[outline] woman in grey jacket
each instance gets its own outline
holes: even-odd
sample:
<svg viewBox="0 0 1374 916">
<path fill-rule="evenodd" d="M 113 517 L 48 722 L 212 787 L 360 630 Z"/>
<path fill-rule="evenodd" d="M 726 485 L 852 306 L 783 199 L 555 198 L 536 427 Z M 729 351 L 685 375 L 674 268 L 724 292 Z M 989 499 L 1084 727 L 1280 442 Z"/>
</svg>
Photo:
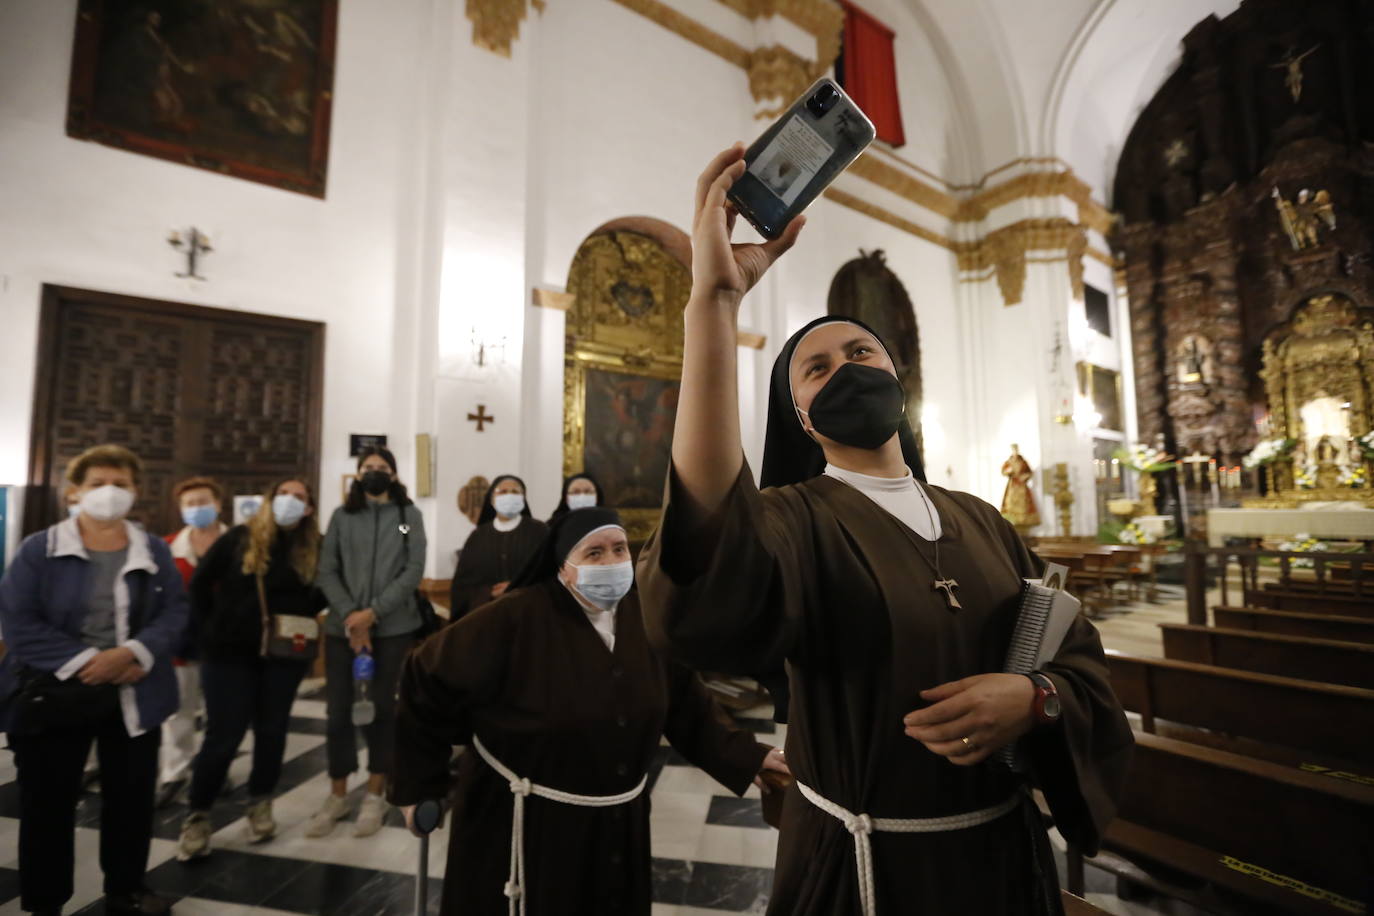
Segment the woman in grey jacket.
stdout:
<svg viewBox="0 0 1374 916">
<path fill-rule="evenodd" d="M 369 696 L 376 708 L 372 723 L 363 727 L 368 747 L 368 791 L 361 805 L 354 833 L 361 838 L 377 833 L 388 810 L 383 795 L 392 764 L 395 723 L 395 698 L 401 667 L 421 623 L 415 597 L 425 566 L 426 543 L 422 517 L 398 479 L 394 456 L 386 448 L 368 447 L 358 457 L 358 473 L 345 504 L 334 512 L 322 546 L 316 583 L 329 602 L 325 631 L 327 730 L 326 741 L 332 792 L 307 826 L 306 836 L 323 837 L 352 812 L 347 801 L 348 777 L 358 769 L 355 730 L 351 715 L 354 696 L 353 667 L 357 654 L 370 653 L 376 665 Z"/>
</svg>

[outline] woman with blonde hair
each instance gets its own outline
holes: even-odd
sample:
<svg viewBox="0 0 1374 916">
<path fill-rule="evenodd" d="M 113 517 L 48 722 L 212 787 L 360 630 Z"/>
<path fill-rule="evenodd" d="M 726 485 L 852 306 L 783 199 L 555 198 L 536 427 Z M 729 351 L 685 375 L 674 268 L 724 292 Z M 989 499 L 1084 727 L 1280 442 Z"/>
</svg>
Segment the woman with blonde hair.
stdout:
<svg viewBox="0 0 1374 916">
<path fill-rule="evenodd" d="M 286 653 L 269 648 L 280 627 L 263 625 L 286 617 L 313 619 L 326 603 L 314 584 L 321 546 L 315 497 L 308 484 L 298 476 L 282 480 L 266 493 L 261 507 L 246 525 L 236 526 L 219 539 L 202 559 L 190 584 L 192 628 L 201 661 L 201 676 L 206 712 L 206 729 L 201 750 L 194 762 L 190 790 L 190 811 L 181 830 L 178 859 L 182 861 L 209 855 L 210 810 L 249 726 L 254 732 L 253 760 L 249 782 L 248 835 L 256 843 L 274 837 L 277 826 L 272 813 L 272 796 L 280 779 L 292 704 L 313 655 L 302 638 L 298 658 L 280 657 Z"/>
</svg>

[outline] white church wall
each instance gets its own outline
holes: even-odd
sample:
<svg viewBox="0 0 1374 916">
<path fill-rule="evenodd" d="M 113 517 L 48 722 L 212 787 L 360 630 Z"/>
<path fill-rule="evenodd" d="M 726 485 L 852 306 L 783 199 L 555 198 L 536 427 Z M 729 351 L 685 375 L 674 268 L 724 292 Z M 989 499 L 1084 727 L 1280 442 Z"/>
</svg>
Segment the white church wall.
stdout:
<svg viewBox="0 0 1374 916">
<path fill-rule="evenodd" d="M 395 365 L 398 280 L 397 228 L 407 197 L 400 190 L 414 169 L 404 126 L 414 118 L 414 86 L 424 81 L 411 50 L 421 41 L 424 1 L 341 5 L 327 196 L 324 201 L 66 137 L 64 123 L 76 0 L 19 0 L 0 6 L 0 163 L 0 306 L 7 332 L 0 341 L 0 443 L 0 483 L 20 483 L 26 478 L 40 288 L 50 283 L 321 321 L 327 323 L 321 482 L 322 511 L 326 514 L 339 502 L 339 477 L 353 468 L 346 449 L 349 432 L 388 432 L 409 479 L 414 425 L 397 407 L 391 379 L 404 368 Z M 164 242 L 169 231 L 195 225 L 210 236 L 215 250 L 203 264 L 205 283 L 174 278 L 186 262 Z"/>
</svg>

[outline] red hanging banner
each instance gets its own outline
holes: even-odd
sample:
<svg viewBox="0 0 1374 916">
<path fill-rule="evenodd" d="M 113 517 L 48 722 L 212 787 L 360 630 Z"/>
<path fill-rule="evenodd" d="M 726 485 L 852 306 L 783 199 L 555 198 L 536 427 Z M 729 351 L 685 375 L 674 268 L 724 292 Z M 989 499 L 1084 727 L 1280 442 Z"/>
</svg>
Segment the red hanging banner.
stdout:
<svg viewBox="0 0 1374 916">
<path fill-rule="evenodd" d="M 877 137 L 894 147 L 903 146 L 905 139 L 898 96 L 894 48 L 894 32 L 874 17 L 846 0 L 841 0 L 845 13 L 843 44 L 843 72 L 841 82 L 848 93 L 875 125 Z"/>
</svg>

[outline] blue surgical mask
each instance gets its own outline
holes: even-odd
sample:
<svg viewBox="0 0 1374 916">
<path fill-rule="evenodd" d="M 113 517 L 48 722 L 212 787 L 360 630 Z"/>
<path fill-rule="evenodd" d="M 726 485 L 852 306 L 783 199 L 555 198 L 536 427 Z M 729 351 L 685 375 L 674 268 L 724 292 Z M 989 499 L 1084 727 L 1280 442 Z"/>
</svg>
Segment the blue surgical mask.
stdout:
<svg viewBox="0 0 1374 916">
<path fill-rule="evenodd" d="M 218 511 L 216 506 L 209 504 L 190 507 L 182 507 L 181 512 L 183 522 L 190 527 L 201 529 L 206 528 L 214 524 L 218 517 Z"/>
<path fill-rule="evenodd" d="M 597 495 L 594 493 L 574 493 L 567 495 L 566 500 L 567 505 L 570 510 L 574 510 L 595 507 L 597 504 Z"/>
<path fill-rule="evenodd" d="M 285 527 L 293 526 L 304 517 L 307 507 L 305 502 L 290 494 L 280 494 L 273 498 L 272 506 L 274 518 L 278 526 Z"/>
<path fill-rule="evenodd" d="M 521 514 L 525 508 L 525 498 L 523 494 L 515 493 L 496 494 L 493 498 L 493 506 L 498 514 L 504 518 L 510 518 Z"/>
<path fill-rule="evenodd" d="M 576 589 L 587 601 L 603 610 L 611 610 L 630 591 L 634 581 L 634 572 L 632 562 L 627 561 L 613 565 L 592 565 L 578 566 L 570 563 L 577 571 L 577 580 Z"/>
</svg>

